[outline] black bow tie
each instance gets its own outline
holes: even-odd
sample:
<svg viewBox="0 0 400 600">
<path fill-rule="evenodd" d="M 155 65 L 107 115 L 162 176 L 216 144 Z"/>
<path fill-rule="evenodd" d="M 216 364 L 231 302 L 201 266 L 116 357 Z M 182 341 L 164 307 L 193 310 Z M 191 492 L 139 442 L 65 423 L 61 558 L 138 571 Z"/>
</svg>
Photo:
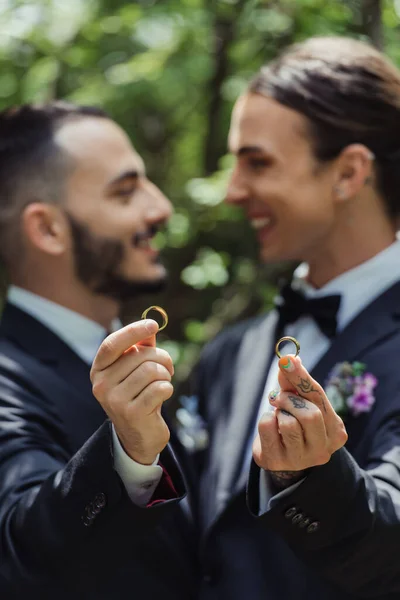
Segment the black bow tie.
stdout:
<svg viewBox="0 0 400 600">
<path fill-rule="evenodd" d="M 304 295 L 297 291 L 293 290 L 289 283 L 282 288 L 279 296 L 276 299 L 275 304 L 280 316 L 279 324 L 282 329 L 285 325 L 296 321 L 302 316 L 308 315 L 313 318 L 321 330 L 327 337 L 332 338 L 336 335 L 337 323 L 337 314 L 341 300 L 341 295 L 333 295 L 317 298 L 313 298 L 307 299 Z"/>
</svg>

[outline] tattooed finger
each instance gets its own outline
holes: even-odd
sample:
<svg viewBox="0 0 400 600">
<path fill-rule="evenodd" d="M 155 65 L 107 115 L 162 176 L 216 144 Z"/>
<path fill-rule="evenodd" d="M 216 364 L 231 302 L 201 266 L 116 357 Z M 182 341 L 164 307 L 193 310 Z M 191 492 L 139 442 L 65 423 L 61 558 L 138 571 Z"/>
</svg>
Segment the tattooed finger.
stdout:
<svg viewBox="0 0 400 600">
<path fill-rule="evenodd" d="M 288 398 L 292 403 L 295 409 L 304 409 L 309 410 L 309 408 L 305 400 L 298 396 L 289 395 Z"/>
<path fill-rule="evenodd" d="M 295 418 L 291 413 L 283 409 L 280 409 L 280 412 L 285 415 L 291 417 Z"/>
</svg>

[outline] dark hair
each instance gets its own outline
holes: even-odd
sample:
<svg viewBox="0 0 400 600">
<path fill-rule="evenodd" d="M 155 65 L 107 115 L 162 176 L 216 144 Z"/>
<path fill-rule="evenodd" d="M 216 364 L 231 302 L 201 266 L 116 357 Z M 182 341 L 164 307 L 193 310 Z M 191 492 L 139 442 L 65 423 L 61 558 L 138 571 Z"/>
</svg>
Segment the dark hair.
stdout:
<svg viewBox="0 0 400 600">
<path fill-rule="evenodd" d="M 316 37 L 290 47 L 279 57 L 268 65 L 263 67 L 249 86 L 249 91 L 269 96 L 286 106 L 301 113 L 308 119 L 316 158 L 321 161 L 333 160 L 348 144 L 361 143 L 368 147 L 376 157 L 377 188 L 382 195 L 390 216 L 397 217 L 400 213 L 400 72 L 385 56 L 367 43 L 341 37 Z"/>
<path fill-rule="evenodd" d="M 96 117 L 107 118 L 107 113 L 96 107 L 79 106 L 64 102 L 55 101 L 44 105 L 25 105 L 9 108 L 0 113 L 0 256 L 6 265 L 12 262 L 21 249 L 21 242 L 19 234 L 20 215 L 28 204 L 35 201 L 57 203 L 62 201 L 66 174 L 71 167 L 71 162 L 55 141 L 54 134 L 66 120 L 88 117 Z"/>
</svg>

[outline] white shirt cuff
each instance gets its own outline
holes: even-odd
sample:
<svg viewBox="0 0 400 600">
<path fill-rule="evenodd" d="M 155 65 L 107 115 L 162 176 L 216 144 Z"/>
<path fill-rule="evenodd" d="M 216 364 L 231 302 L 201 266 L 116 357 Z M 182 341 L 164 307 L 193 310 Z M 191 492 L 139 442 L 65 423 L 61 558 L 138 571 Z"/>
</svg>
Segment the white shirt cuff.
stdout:
<svg viewBox="0 0 400 600">
<path fill-rule="evenodd" d="M 123 448 L 112 424 L 112 437 L 114 460 L 114 467 L 121 479 L 132 502 L 139 506 L 146 506 L 150 500 L 155 490 L 161 479 L 163 472 L 162 467 L 158 464 L 159 454 L 152 465 L 142 465 L 130 458 Z"/>
<path fill-rule="evenodd" d="M 275 504 L 283 498 L 289 495 L 294 491 L 301 485 L 305 478 L 304 478 L 272 496 L 271 495 L 271 489 L 269 476 L 267 471 L 260 469 L 259 490 L 259 516 L 271 509 Z"/>
</svg>

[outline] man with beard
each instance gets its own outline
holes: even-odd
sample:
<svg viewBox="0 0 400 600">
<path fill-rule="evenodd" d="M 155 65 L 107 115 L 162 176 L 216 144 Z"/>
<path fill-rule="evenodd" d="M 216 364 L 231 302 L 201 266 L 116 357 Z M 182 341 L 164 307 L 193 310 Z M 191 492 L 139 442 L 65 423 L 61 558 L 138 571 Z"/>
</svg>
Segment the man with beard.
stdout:
<svg viewBox="0 0 400 600">
<path fill-rule="evenodd" d="M 88 369 L 104 337 L 119 326 L 118 317 L 122 300 L 139 293 L 160 290 L 167 275 L 150 240 L 171 214 L 171 204 L 146 177 L 143 163 L 124 132 L 100 110 L 60 103 L 39 106 L 22 106 L 0 113 L 0 214 L 1 256 L 10 282 L 0 328 L 0 598 L 102 599 L 129 597 L 188 600 L 192 566 L 184 542 L 185 520 L 174 498 L 182 493 L 183 483 L 166 446 L 169 434 L 165 423 L 158 415 L 162 402 L 171 396 L 173 367 L 168 354 L 155 348 L 156 322 L 147 319 L 131 326 L 130 334 L 137 345 L 135 379 L 126 380 L 135 398 L 133 426 L 128 440 L 121 437 L 117 417 L 115 427 L 105 420 L 105 413 L 93 397 Z M 175 490 L 171 487 L 168 473 L 174 478 Z M 154 417 L 148 418 L 150 402 Z"/>
</svg>

